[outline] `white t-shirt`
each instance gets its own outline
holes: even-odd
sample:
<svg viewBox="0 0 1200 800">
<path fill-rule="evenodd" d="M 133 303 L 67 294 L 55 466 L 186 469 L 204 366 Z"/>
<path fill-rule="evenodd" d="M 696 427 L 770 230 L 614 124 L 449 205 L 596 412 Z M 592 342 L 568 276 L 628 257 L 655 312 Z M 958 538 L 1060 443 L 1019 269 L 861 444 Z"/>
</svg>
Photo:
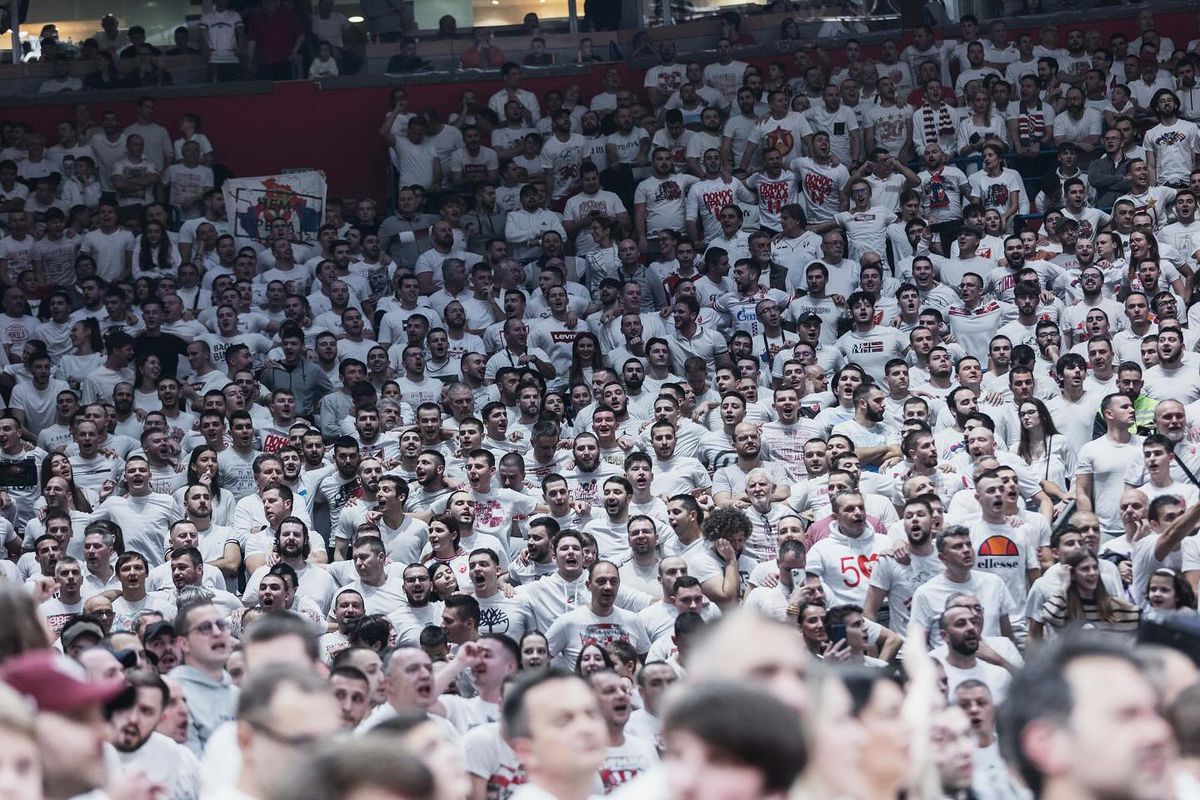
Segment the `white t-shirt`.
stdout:
<svg viewBox="0 0 1200 800">
<path fill-rule="evenodd" d="M 790 167 L 798 178 L 798 194 L 802 196 L 808 222 L 812 224 L 831 220 L 840 209 L 840 192 L 849 184 L 849 173 L 843 162 L 834 167 L 819 164 L 807 156 L 792 160 Z"/>
<path fill-rule="evenodd" d="M 83 236 L 80 247 L 81 253 L 91 255 L 96 262 L 97 275 L 110 282 L 115 281 L 125 273 L 125 256 L 133 252 L 133 234 L 124 228 L 118 228 L 109 234 L 98 229 L 90 231 Z"/>
<path fill-rule="evenodd" d="M 667 229 L 682 231 L 685 225 L 685 198 L 689 189 L 698 180 L 690 174 L 681 173 L 672 175 L 664 179 L 652 175 L 639 183 L 635 190 L 634 197 L 635 206 L 644 204 L 646 216 L 645 224 L 647 236 L 652 238 L 661 230 Z"/>
<path fill-rule="evenodd" d="M 932 648 L 942 643 L 939 620 L 950 597 L 956 594 L 971 594 L 979 598 L 983 609 L 984 622 L 981 636 L 1001 636 L 1000 620 L 1020 611 L 1021 606 L 1014 606 L 1004 582 L 995 575 L 977 570 L 972 570 L 967 581 L 958 583 L 949 580 L 943 572 L 918 587 L 914 593 L 911 608 L 911 620 L 929 631 L 929 643 Z"/>
<path fill-rule="evenodd" d="M 605 794 L 609 794 L 657 766 L 660 762 L 657 750 L 653 742 L 626 733 L 622 745 L 607 747 L 605 758 L 599 770 L 600 779 L 603 784 Z"/>
<path fill-rule="evenodd" d="M 628 641 L 639 654 L 649 651 L 650 641 L 643 622 L 637 614 L 615 606 L 608 616 L 597 616 L 588 605 L 583 605 L 558 617 L 545 633 L 556 665 L 573 670 L 579 655 L 585 645 L 595 643 L 603 647 L 617 641 Z"/>
<path fill-rule="evenodd" d="M 557 199 L 567 196 L 578 188 L 579 176 L 579 168 L 585 155 L 587 141 L 579 134 L 571 133 L 565 143 L 558 139 L 557 135 L 547 137 L 543 145 L 541 155 L 543 170 L 553 175 L 553 185 L 552 196 Z"/>
<path fill-rule="evenodd" d="M 849 247 L 848 257 L 856 260 L 868 252 L 874 252 L 882 257 L 886 256 L 886 228 L 895 218 L 895 213 L 879 206 L 875 206 L 863 211 L 852 210 L 835 214 L 834 219 L 837 224 L 846 230 Z"/>
<path fill-rule="evenodd" d="M 736 98 L 738 89 L 742 86 L 744 73 L 748 65 L 740 61 L 734 60 L 727 64 L 716 62 L 706 65 L 703 71 L 703 80 L 705 84 L 719 91 L 728 102 L 733 102 Z"/>
<path fill-rule="evenodd" d="M 865 600 L 868 589 L 868 583 L 879 553 L 888 547 L 887 537 L 872 532 L 869 528 L 858 538 L 849 538 L 839 533 L 834 522 L 829 536 L 817 542 L 809 551 L 805 567 L 807 572 L 817 575 L 830 589 L 832 596 L 829 600 L 830 605 L 855 604 L 861 606 Z"/>
<path fill-rule="evenodd" d="M 1102 133 L 1103 125 L 1103 118 L 1099 111 L 1089 108 L 1085 108 L 1079 120 L 1074 120 L 1069 113 L 1065 112 L 1058 115 L 1054 120 L 1053 129 L 1055 138 L 1064 137 L 1069 141 L 1078 141 L 1094 135 L 1098 136 Z"/>
<path fill-rule="evenodd" d="M 1007 520 L 998 524 L 988 523 L 980 517 L 965 523 L 971 533 L 972 545 L 976 552 L 975 570 L 993 573 L 1004 581 L 1014 606 L 1019 609 L 1023 607 L 1028 588 L 1026 570 L 1039 568 L 1037 552 L 1038 544 L 1032 531 L 1026 524 L 1015 525 Z"/>
<path fill-rule="evenodd" d="M 944 571 L 944 565 L 935 552 L 927 555 L 910 554 L 910 563 L 902 564 L 894 558 L 882 557 L 875 564 L 868 584 L 886 592 L 890 614 L 888 628 L 902 635 L 906 635 L 914 594 L 918 587 Z"/>
<path fill-rule="evenodd" d="M 875 146 L 887 149 L 893 158 L 899 157 L 901 150 L 907 139 L 908 126 L 911 120 L 911 112 L 906 108 L 896 105 L 886 107 L 878 104 L 872 104 L 865 109 L 863 117 L 864 127 L 873 128 Z"/>
<path fill-rule="evenodd" d="M 1120 518 L 1119 501 L 1125 487 L 1124 479 L 1128 466 L 1140 457 L 1142 437 L 1133 435 L 1127 443 L 1118 443 L 1105 436 L 1090 441 L 1080 449 L 1078 456 L 1077 474 L 1091 474 L 1093 479 L 1092 493 L 1094 510 L 1100 520 L 1102 532 L 1109 535 L 1117 535 L 1123 532 L 1123 525 Z"/>
<path fill-rule="evenodd" d="M 779 149 L 784 164 L 800 156 L 804 138 L 810 136 L 813 131 L 807 119 L 800 112 L 788 111 L 782 119 L 776 119 L 772 116 L 768 116 L 759 121 L 749 133 L 748 141 L 756 145 L 760 152 L 768 148 Z"/>
<path fill-rule="evenodd" d="M 1187 181 L 1194 164 L 1195 153 L 1200 150 L 1200 129 L 1192 122 L 1180 118 L 1172 125 L 1158 124 L 1145 133 L 1143 141 L 1147 151 L 1153 153 L 1155 160 L 1155 169 L 1158 181 L 1165 182 Z"/>
</svg>

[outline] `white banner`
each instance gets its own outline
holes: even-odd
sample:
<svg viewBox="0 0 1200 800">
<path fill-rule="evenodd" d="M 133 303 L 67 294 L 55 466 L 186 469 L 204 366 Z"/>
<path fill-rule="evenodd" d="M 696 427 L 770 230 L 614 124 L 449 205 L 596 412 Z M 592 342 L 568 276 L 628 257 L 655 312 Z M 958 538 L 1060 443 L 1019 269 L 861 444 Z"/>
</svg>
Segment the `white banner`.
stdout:
<svg viewBox="0 0 1200 800">
<path fill-rule="evenodd" d="M 327 186 L 324 173 L 319 171 L 304 172 L 247 178 L 232 178 L 225 181 L 222 187 L 228 216 L 234 226 L 233 234 L 240 239 L 253 239 L 269 247 L 271 238 L 270 225 L 275 219 L 283 219 L 288 223 L 291 239 L 312 244 L 316 242 L 319 228 L 324 219 Z"/>
</svg>

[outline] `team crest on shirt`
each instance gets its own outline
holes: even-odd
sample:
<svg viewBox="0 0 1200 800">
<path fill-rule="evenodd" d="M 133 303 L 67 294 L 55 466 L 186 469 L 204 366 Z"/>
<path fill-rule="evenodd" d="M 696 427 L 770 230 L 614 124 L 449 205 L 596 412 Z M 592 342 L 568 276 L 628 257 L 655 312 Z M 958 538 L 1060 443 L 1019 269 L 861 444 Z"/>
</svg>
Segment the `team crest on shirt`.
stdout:
<svg viewBox="0 0 1200 800">
<path fill-rule="evenodd" d="M 777 149 L 782 154 L 787 154 L 791 152 L 794 147 L 795 143 L 794 137 L 790 131 L 783 127 L 779 127 L 768 133 L 766 137 L 768 143 L 768 147 Z"/>
</svg>

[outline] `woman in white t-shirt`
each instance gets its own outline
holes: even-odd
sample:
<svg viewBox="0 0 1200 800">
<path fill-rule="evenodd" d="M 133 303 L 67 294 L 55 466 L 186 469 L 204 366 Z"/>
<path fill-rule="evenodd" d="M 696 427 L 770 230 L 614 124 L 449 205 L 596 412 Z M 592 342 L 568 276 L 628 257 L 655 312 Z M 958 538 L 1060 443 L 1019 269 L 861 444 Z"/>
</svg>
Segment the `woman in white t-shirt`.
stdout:
<svg viewBox="0 0 1200 800">
<path fill-rule="evenodd" d="M 973 96 L 971 102 L 971 113 L 959 121 L 957 131 L 956 148 L 959 156 L 968 156 L 981 153 L 988 140 L 998 140 L 1002 143 L 1007 143 L 1007 135 L 1006 124 L 1000 114 L 994 112 L 990 95 L 986 90 L 978 89 Z"/>
<path fill-rule="evenodd" d="M 1011 220 L 1017 213 L 1028 213 L 1028 200 L 1021 201 L 1025 194 L 1024 184 L 1019 173 L 1005 166 L 1003 158 L 1003 147 L 993 142 L 982 145 L 981 151 L 983 156 L 983 169 L 969 176 L 972 203 L 980 204 L 986 209 L 995 209 L 1000 213 L 1002 220 L 1002 229 L 1007 230 Z"/>
<path fill-rule="evenodd" d="M 62 356 L 56 368 L 55 376 L 66 381 L 74 388 L 78 389 L 84 380 L 104 362 L 103 342 L 98 321 L 93 317 L 88 317 L 75 323 L 71 330 L 71 339 L 74 349 L 72 353 Z"/>
<path fill-rule="evenodd" d="M 141 235 L 135 241 L 132 274 L 135 280 L 142 277 L 159 278 L 165 275 L 174 275 L 181 262 L 181 257 L 177 247 L 170 239 L 164 226 L 157 222 L 147 222 Z"/>
<path fill-rule="evenodd" d="M 1020 437 L 1017 451 L 1018 455 L 1037 479 L 1045 481 L 1042 485 L 1043 489 L 1052 484 L 1050 493 L 1057 502 L 1071 499 L 1067 490 L 1069 477 L 1075 473 L 1075 451 L 1070 447 L 1067 437 L 1059 433 L 1045 404 L 1040 399 L 1032 398 L 1019 403 L 1018 418 L 1020 426 Z"/>
<path fill-rule="evenodd" d="M 145 412 L 161 410 L 162 404 L 157 391 L 157 383 L 161 375 L 161 362 L 157 355 L 149 354 L 136 365 L 137 381 L 134 394 L 134 408 Z"/>
<path fill-rule="evenodd" d="M 429 523 L 428 544 L 421 561 L 433 571 L 440 565 L 446 565 L 453 571 L 462 591 L 469 591 L 473 585 L 469 575 L 468 565 L 469 555 L 461 546 L 461 533 L 458 520 L 447 514 L 433 516 Z"/>
</svg>

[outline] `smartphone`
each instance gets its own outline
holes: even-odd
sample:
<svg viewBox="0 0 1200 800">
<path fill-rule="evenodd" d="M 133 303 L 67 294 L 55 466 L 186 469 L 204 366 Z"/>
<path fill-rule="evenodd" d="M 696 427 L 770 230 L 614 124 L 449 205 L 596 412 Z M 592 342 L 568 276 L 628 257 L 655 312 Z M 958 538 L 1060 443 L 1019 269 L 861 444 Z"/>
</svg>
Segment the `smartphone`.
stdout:
<svg viewBox="0 0 1200 800">
<path fill-rule="evenodd" d="M 835 623 L 826 626 L 826 630 L 830 644 L 836 644 L 846 638 L 846 627 L 844 623 Z"/>
</svg>

